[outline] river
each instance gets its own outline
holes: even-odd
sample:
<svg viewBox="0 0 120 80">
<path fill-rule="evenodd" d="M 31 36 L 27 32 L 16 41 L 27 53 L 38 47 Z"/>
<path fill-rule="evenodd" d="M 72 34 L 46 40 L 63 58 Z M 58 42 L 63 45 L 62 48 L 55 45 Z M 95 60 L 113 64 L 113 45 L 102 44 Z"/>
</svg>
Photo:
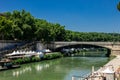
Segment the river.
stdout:
<svg viewBox="0 0 120 80">
<path fill-rule="evenodd" d="M 107 63 L 110 60 L 106 57 L 66 57 L 64 58 L 56 59 L 52 60 L 37 62 L 33 63 L 25 64 L 22 65 L 21 68 L 11 70 L 1 71 L 0 74 L 0 80 L 71 80 L 71 78 L 73 75 L 80 76 L 87 74 L 91 72 L 91 67 L 94 66 L 95 66 L 95 70 L 96 70 L 101 66 Z"/>
</svg>

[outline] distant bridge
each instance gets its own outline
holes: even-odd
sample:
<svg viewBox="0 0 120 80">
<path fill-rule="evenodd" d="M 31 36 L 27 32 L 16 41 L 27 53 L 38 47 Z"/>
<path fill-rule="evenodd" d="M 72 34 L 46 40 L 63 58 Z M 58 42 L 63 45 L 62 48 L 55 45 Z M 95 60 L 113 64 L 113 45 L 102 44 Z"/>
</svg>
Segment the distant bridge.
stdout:
<svg viewBox="0 0 120 80">
<path fill-rule="evenodd" d="M 111 51 L 111 55 L 119 55 L 120 53 L 120 42 L 80 42 L 72 41 L 70 42 L 52 42 L 46 46 L 49 47 L 47 48 L 54 49 L 61 48 L 67 46 L 71 46 L 74 45 L 72 46 L 77 45 L 90 45 L 97 46 L 109 49 Z"/>
<path fill-rule="evenodd" d="M 46 48 L 53 49 L 54 50 L 59 48 L 63 48 L 68 46 L 69 48 L 69 46 L 84 45 L 88 45 L 101 47 L 106 48 L 111 51 L 111 55 L 120 55 L 120 42 L 79 42 L 75 41 L 67 42 L 57 42 L 59 41 L 55 42 L 52 42 L 48 44 L 44 44 L 39 41 L 36 41 L 36 45 L 35 45 L 37 50 L 40 50 Z M 14 47 L 17 43 L 18 44 L 23 42 L 9 41 L 0 41 L 0 49 L 1 49 L 8 46 L 13 45 Z"/>
</svg>

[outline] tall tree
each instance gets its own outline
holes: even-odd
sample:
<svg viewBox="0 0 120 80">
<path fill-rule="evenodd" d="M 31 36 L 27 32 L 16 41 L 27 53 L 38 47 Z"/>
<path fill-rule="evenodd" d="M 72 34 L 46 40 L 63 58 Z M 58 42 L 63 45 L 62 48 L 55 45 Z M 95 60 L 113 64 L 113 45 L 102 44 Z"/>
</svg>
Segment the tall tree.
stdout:
<svg viewBox="0 0 120 80">
<path fill-rule="evenodd" d="M 12 21 L 6 18 L 7 17 L 0 16 L 0 39 L 2 40 L 11 38 L 12 25 Z"/>
<path fill-rule="evenodd" d="M 120 12 L 120 1 L 117 5 L 117 8 Z"/>
</svg>

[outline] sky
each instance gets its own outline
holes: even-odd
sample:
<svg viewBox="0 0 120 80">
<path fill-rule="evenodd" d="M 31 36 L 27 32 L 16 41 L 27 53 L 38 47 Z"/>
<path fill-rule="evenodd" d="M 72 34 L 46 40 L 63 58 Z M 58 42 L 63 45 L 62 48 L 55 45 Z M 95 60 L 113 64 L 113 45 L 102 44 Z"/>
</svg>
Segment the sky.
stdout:
<svg viewBox="0 0 120 80">
<path fill-rule="evenodd" d="M 0 3 L 0 13 L 4 12 L 8 12 L 8 11 L 12 12 L 14 10 L 22 10 L 22 9 L 26 10 L 26 11 L 31 13 L 34 17 L 41 19 L 47 20 L 49 22 L 54 23 L 58 23 L 65 27 L 65 29 L 74 31 L 83 32 L 100 32 L 111 33 L 115 32 L 116 33 L 120 33 L 120 13 L 117 9 L 116 6 L 120 0 L 1 0 Z"/>
</svg>

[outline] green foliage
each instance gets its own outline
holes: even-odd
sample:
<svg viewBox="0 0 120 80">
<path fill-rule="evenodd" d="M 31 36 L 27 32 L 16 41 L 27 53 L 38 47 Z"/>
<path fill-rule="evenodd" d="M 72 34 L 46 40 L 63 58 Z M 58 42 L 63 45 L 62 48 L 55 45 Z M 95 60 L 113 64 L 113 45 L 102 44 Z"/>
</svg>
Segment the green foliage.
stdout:
<svg viewBox="0 0 120 80">
<path fill-rule="evenodd" d="M 11 37 L 12 25 L 12 21 L 11 20 L 6 18 L 7 17 L 0 16 L 0 39 L 9 39 Z"/>
<path fill-rule="evenodd" d="M 18 60 L 14 60 L 13 63 L 14 64 L 19 64 L 23 63 L 23 60 L 21 59 L 16 59 Z"/>
<path fill-rule="evenodd" d="M 12 61 L 13 64 L 21 64 L 33 62 L 37 62 L 42 60 L 42 59 L 38 57 L 26 58 L 28 57 L 24 58 L 20 58 Z M 64 56 L 59 52 L 55 52 L 53 53 L 44 55 L 43 61 L 44 60 L 48 60 L 58 58 Z"/>
<path fill-rule="evenodd" d="M 60 24 L 56 23 L 55 24 L 48 22 L 45 20 L 34 18 L 30 13 L 25 11 L 26 10 L 18 11 L 16 10 L 12 12 L 7 12 L 2 14 L 5 16 L 0 16 L 0 40 L 37 40 L 41 41 L 45 43 L 48 43 L 52 41 L 120 41 L 120 34 L 114 33 L 106 33 L 86 32 L 82 33 L 84 32 L 76 32 L 68 30 L 65 30 L 65 26 L 61 26 Z M 118 10 L 120 6 L 120 2 L 118 5 Z"/>
<path fill-rule="evenodd" d="M 40 58 L 37 57 L 27 58 L 28 57 L 24 58 L 20 59 L 20 58 L 15 60 L 14 59 L 12 63 L 15 64 L 21 64 L 25 63 L 34 62 L 40 61 Z"/>
<path fill-rule="evenodd" d="M 117 8 L 120 12 L 120 1 L 117 6 Z"/>
<path fill-rule="evenodd" d="M 3 13 L 5 16 L 3 17 L 4 16 L 0 16 L 0 30 L 1 34 L 0 37 L 1 41 L 3 39 L 8 39 L 15 40 L 13 39 L 22 40 L 40 40 L 45 42 L 56 41 L 54 40 L 60 41 L 64 39 L 65 31 L 64 26 L 62 26 L 59 24 L 54 24 L 50 23 L 45 20 L 39 19 L 34 18 L 30 13 L 25 11 L 25 10 L 20 11 L 14 10 L 16 11 Z M 2 35 L 3 34 L 5 35 Z"/>
<path fill-rule="evenodd" d="M 41 59 L 37 57 L 33 57 L 32 60 L 32 62 L 40 61 Z"/>
<path fill-rule="evenodd" d="M 81 32 L 75 32 L 67 30 L 66 29 L 66 34 L 65 41 L 104 41 L 102 42 L 107 41 L 120 41 L 120 34 L 116 33 L 104 33 L 90 32 L 83 32 L 85 33 Z"/>
<path fill-rule="evenodd" d="M 21 60 L 24 60 L 21 62 L 26 63 L 31 61 L 31 59 L 29 58 L 25 58 Z"/>
<path fill-rule="evenodd" d="M 50 53 L 52 54 L 48 54 L 44 55 L 44 58 L 42 59 L 48 60 L 57 58 L 62 57 L 62 54 L 60 53 Z"/>
</svg>

